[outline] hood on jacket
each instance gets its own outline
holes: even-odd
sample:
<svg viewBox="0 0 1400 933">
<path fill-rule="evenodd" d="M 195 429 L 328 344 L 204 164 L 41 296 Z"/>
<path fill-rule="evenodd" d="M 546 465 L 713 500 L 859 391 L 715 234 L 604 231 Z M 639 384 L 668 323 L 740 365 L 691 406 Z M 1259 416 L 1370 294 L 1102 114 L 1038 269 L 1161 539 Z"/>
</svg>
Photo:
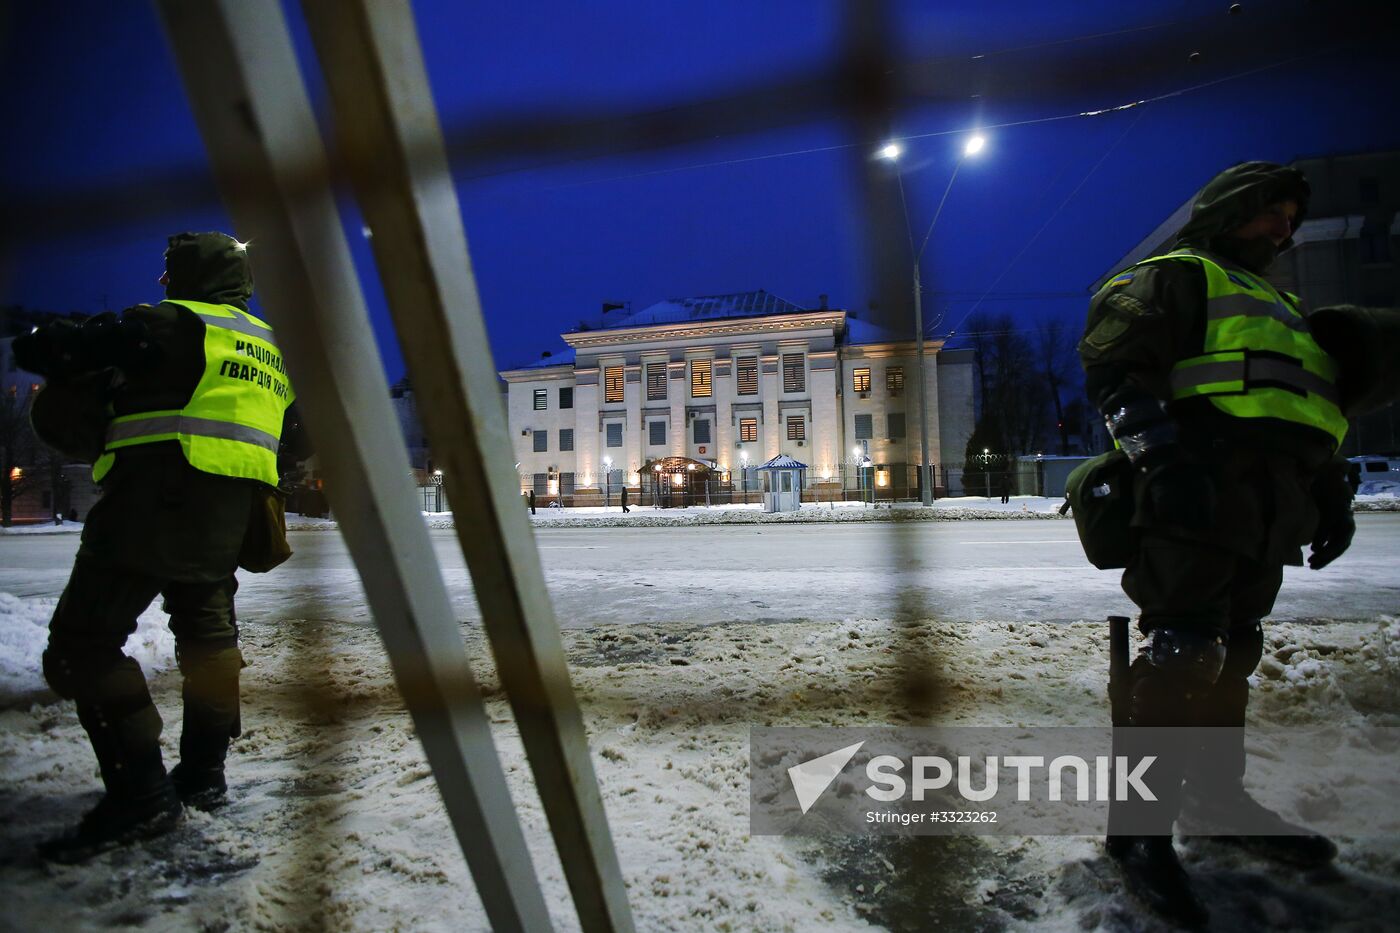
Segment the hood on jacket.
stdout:
<svg viewBox="0 0 1400 933">
<path fill-rule="evenodd" d="M 217 304 L 232 304 L 247 311 L 247 302 L 253 292 L 253 282 L 246 246 L 228 235 L 216 232 L 186 233 L 170 236 L 164 260 L 167 275 L 166 298 L 199 301 Z"/>
<path fill-rule="evenodd" d="M 1175 248 L 1191 247 L 1220 254 L 1258 273 L 1264 272 L 1277 255 L 1294 244 L 1291 236 L 1277 248 L 1266 239 L 1247 242 L 1232 237 L 1228 234 L 1251 220 L 1270 205 L 1285 200 L 1294 200 L 1299 207 L 1291 230 L 1296 232 L 1306 214 L 1311 190 L 1303 174 L 1295 169 L 1269 162 L 1253 161 L 1232 166 L 1213 178 L 1196 196 L 1189 221 L 1178 232 Z"/>
</svg>

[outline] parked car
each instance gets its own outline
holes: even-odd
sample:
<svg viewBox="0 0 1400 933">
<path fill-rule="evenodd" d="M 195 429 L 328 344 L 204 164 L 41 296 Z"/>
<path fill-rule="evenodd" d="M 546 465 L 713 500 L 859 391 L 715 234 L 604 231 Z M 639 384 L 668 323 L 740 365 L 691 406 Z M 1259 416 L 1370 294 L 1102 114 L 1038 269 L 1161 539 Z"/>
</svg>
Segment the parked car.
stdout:
<svg viewBox="0 0 1400 933">
<path fill-rule="evenodd" d="M 1385 494 L 1400 495 L 1400 458 L 1364 455 L 1349 458 L 1351 480 L 1357 493 L 1363 495 Z"/>
</svg>

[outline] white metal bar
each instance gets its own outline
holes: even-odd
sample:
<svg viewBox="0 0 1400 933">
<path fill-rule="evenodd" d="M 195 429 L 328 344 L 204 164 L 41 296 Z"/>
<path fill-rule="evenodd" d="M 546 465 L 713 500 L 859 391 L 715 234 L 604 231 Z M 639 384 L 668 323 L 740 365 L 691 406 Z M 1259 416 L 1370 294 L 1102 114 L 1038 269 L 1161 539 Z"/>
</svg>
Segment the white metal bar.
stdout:
<svg viewBox="0 0 1400 933">
<path fill-rule="evenodd" d="M 331 97 L 338 144 L 367 223 L 388 302 L 416 391 L 432 401 L 420 409 L 436 464 L 441 465 L 459 541 L 469 567 L 502 683 L 510 700 L 583 929 L 590 931 L 629 931 L 633 927 L 625 889 L 590 757 L 583 723 L 529 522 L 521 506 L 509 435 L 461 217 L 411 10 L 406 0 L 302 0 Z"/>
<path fill-rule="evenodd" d="M 409 464 L 389 400 L 388 388 L 327 176 L 324 151 L 278 0 L 158 0 L 157 4 L 223 196 L 239 236 L 251 242 L 260 294 L 281 345 L 326 474 L 328 495 L 361 576 L 394 671 L 491 924 L 498 930 L 537 931 L 551 926 L 446 590 L 414 498 Z"/>
</svg>

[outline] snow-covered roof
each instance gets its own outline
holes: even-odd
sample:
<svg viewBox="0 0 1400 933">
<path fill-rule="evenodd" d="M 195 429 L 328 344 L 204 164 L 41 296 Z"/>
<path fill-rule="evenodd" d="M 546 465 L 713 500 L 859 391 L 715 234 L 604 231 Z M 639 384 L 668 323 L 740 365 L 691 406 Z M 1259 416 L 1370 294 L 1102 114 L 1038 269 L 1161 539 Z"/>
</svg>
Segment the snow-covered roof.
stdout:
<svg viewBox="0 0 1400 933">
<path fill-rule="evenodd" d="M 565 365 L 573 365 L 575 361 L 575 350 L 571 346 L 564 349 L 552 351 L 548 356 L 542 356 L 535 360 L 512 368 L 519 369 L 534 369 Z"/>
<path fill-rule="evenodd" d="M 633 313 L 607 319 L 605 329 L 680 323 L 792 313 L 807 310 L 760 289 L 755 291 L 723 295 L 668 299 Z"/>
<path fill-rule="evenodd" d="M 780 454 L 756 469 L 763 470 L 792 469 L 808 469 L 807 465 L 796 460 L 790 456 L 784 454 Z"/>
</svg>

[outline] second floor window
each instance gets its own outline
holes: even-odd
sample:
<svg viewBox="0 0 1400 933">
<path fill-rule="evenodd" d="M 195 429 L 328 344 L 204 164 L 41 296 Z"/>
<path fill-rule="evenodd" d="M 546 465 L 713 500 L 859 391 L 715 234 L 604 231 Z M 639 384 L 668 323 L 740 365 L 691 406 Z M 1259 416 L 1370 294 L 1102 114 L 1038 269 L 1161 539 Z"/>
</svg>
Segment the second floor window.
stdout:
<svg viewBox="0 0 1400 933">
<path fill-rule="evenodd" d="M 710 433 L 711 422 L 707 419 L 698 419 L 694 421 L 694 444 L 709 444 L 711 441 L 711 431 Z"/>
<path fill-rule="evenodd" d="M 736 360 L 736 389 L 738 395 L 756 395 L 758 391 L 758 357 L 743 357 Z"/>
<path fill-rule="evenodd" d="M 558 400 L 560 409 L 573 409 L 573 395 L 574 391 L 573 387 L 561 387 L 558 391 Z"/>
<path fill-rule="evenodd" d="M 711 371 L 712 361 L 708 359 L 697 359 L 691 361 L 691 393 L 693 398 L 710 397 L 712 393 Z"/>
<path fill-rule="evenodd" d="M 533 410 L 543 410 L 547 409 L 547 399 L 548 393 L 546 389 L 536 389 L 533 393 Z"/>
<path fill-rule="evenodd" d="M 605 385 L 605 402 L 622 402 L 624 398 L 624 366 L 607 366 L 604 371 Z"/>
<path fill-rule="evenodd" d="M 544 430 L 537 430 L 533 432 L 533 452 L 544 452 L 548 450 L 548 432 Z"/>
<path fill-rule="evenodd" d="M 787 428 L 787 439 L 792 440 L 805 440 L 805 416 L 789 415 L 786 420 Z"/>
<path fill-rule="evenodd" d="M 666 442 L 666 421 L 656 420 L 649 422 L 649 443 L 653 446 L 663 446 Z"/>
<path fill-rule="evenodd" d="M 741 442 L 757 442 L 757 418 L 741 418 L 739 424 L 739 438 Z"/>
<path fill-rule="evenodd" d="M 868 413 L 865 414 L 856 414 L 854 417 L 854 435 L 857 440 L 872 439 L 872 415 Z"/>
<path fill-rule="evenodd" d="M 869 392 L 871 381 L 871 372 L 869 368 L 858 368 L 852 370 L 853 378 L 853 391 L 860 393 Z"/>
<path fill-rule="evenodd" d="M 647 400 L 665 400 L 667 396 L 667 363 L 651 363 L 646 365 L 647 395 Z"/>
<path fill-rule="evenodd" d="M 903 391 L 904 385 L 904 372 L 903 367 L 893 366 L 886 369 L 886 377 L 887 391 L 892 394 L 897 394 Z"/>
<path fill-rule="evenodd" d="M 574 429 L 559 429 L 559 451 L 574 451 Z"/>
<path fill-rule="evenodd" d="M 888 439 L 902 439 L 906 436 L 905 413 L 890 413 L 887 415 Z"/>
<path fill-rule="evenodd" d="M 611 448 L 622 446 L 623 425 L 619 422 L 614 422 L 606 424 L 606 446 Z"/>
<path fill-rule="evenodd" d="M 796 393 L 805 392 L 805 365 L 803 353 L 784 354 L 782 358 L 783 374 L 783 392 L 788 393 Z"/>
</svg>

